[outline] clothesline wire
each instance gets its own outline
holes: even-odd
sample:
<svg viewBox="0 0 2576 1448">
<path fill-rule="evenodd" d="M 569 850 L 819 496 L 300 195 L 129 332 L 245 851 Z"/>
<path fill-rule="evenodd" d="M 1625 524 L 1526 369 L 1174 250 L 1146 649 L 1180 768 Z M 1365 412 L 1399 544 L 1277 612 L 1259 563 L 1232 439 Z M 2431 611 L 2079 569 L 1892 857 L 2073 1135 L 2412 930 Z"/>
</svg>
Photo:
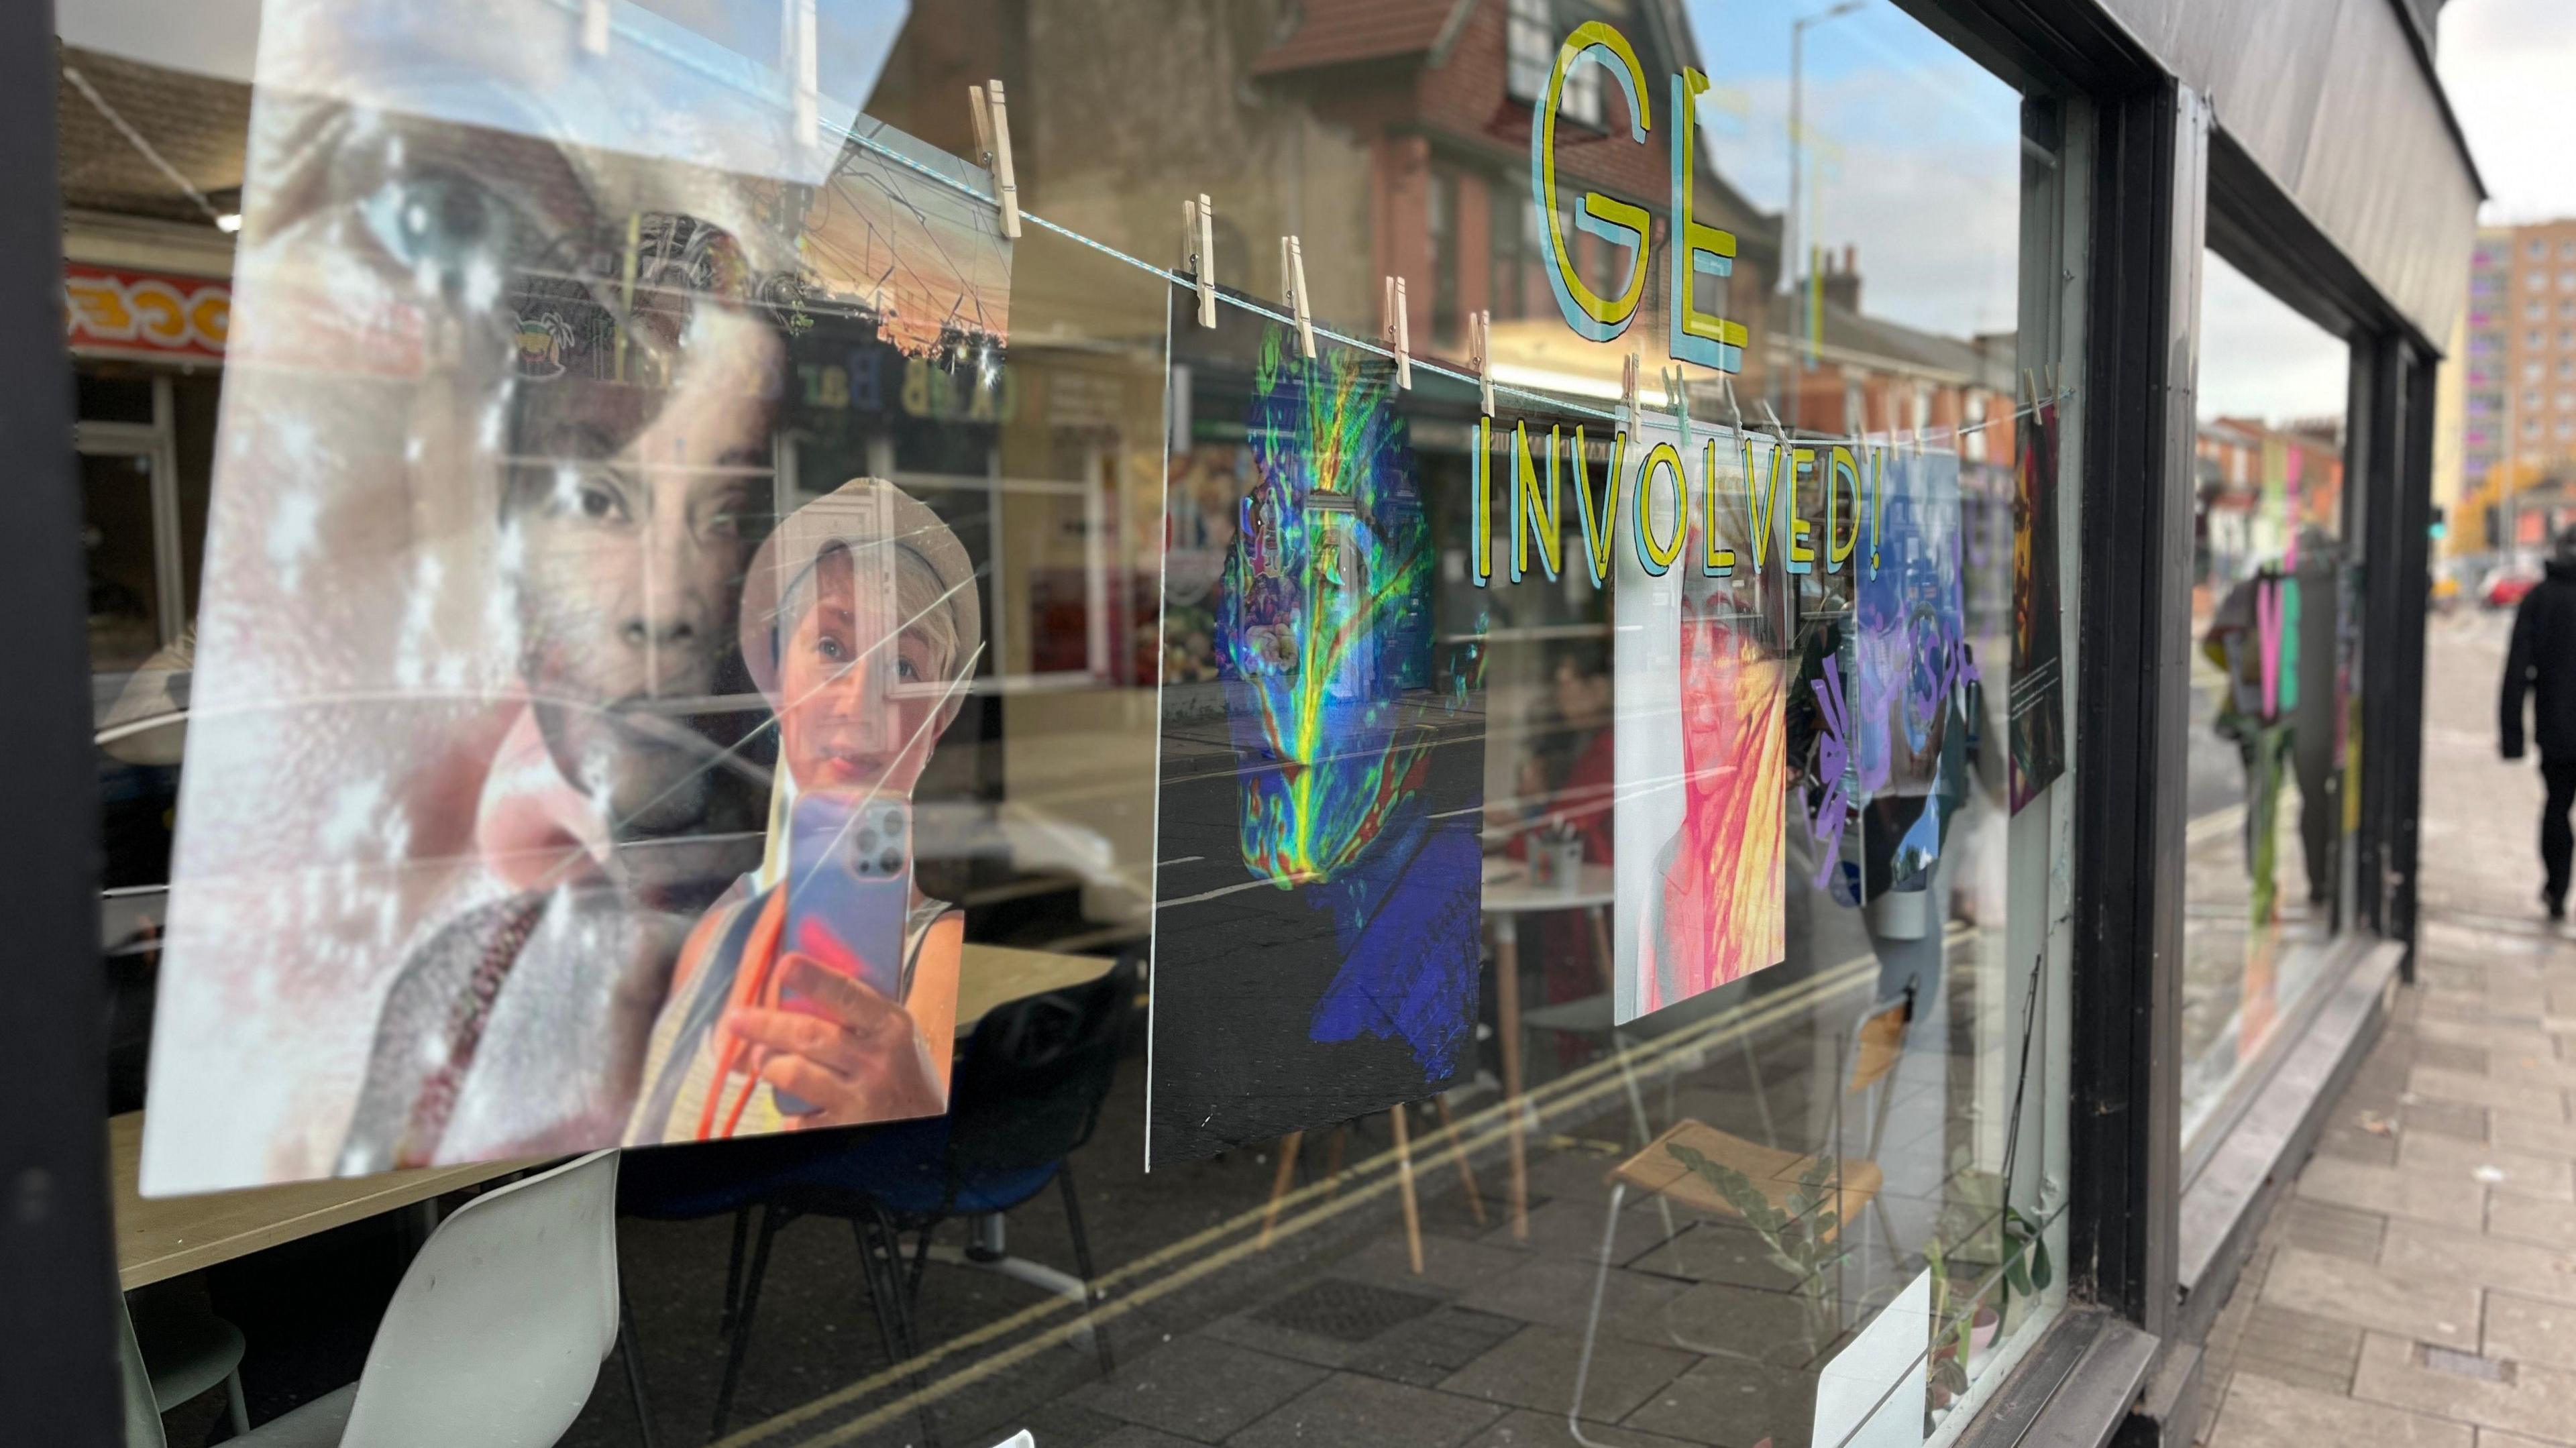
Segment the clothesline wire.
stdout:
<svg viewBox="0 0 2576 1448">
<path fill-rule="evenodd" d="M 2019 404 L 2007 415 L 1947 429 L 1913 429 L 1883 434 L 1885 441 L 1875 441 L 1867 431 L 1849 436 L 1866 447 L 1927 447 L 1946 438 L 1952 443 L 1994 426 L 2036 415 L 2042 408 L 2072 400 L 2076 394 L 2072 387 Z M 999 198 L 846 125 L 821 118 L 819 128 L 986 205 L 999 207 Z M 1196 286 L 1195 276 L 1157 265 L 1023 208 L 1020 218 L 1176 286 Z M 1628 409 L 1613 411 L 1498 381 L 1492 385 L 1496 397 L 1508 396 L 1557 413 L 1572 413 L 1616 424 L 1628 420 Z M 739 87 L 734 77 L 717 72 L 693 55 L 621 26 L 617 32 L 656 53 L 719 83 Z M 1339 344 L 1391 361 L 1396 353 L 1381 340 L 1348 335 L 1309 318 L 1313 331 Z M 1481 386 L 1482 376 L 1418 355 L 1411 360 L 1414 367 L 1471 386 Z M 1294 324 L 1294 317 L 1236 294 L 1219 293 L 1219 300 L 1281 323 Z M 1710 422 L 1712 430 L 1731 431 L 1742 440 L 1779 434 L 1739 425 L 1729 429 Z M 555 0 L 563 8 L 574 8 L 579 0 Z M 1639 403 L 1635 415 L 1658 412 Z M 1818 433 L 1818 440 L 1838 436 Z"/>
</svg>

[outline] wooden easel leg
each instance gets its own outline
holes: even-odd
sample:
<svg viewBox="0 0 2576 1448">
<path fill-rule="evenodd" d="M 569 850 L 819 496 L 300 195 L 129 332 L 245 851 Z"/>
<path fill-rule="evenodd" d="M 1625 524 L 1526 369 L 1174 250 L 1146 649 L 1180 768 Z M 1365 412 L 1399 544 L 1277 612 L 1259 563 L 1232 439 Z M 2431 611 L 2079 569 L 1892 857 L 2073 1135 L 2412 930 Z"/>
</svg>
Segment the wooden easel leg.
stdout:
<svg viewBox="0 0 2576 1448">
<path fill-rule="evenodd" d="M 1390 1110 L 1395 1149 L 1397 1155 L 1401 1198 L 1411 1270 L 1418 1277 L 1425 1271 L 1419 1210 L 1409 1147 L 1408 1106 L 1400 1103 Z"/>
<path fill-rule="evenodd" d="M 1327 1201 L 1337 1197 L 1343 1165 L 1348 1127 L 1346 1123 L 1335 1127 L 1327 1142 L 1325 1172 L 1327 1183 Z"/>
<path fill-rule="evenodd" d="M 1291 1133 L 1279 1140 L 1276 1147 L 1279 1157 L 1273 1186 L 1255 1250 L 1266 1250 L 1271 1243 L 1282 1202 L 1292 1183 L 1303 1135 L 1301 1131 Z"/>
<path fill-rule="evenodd" d="M 1479 1226 L 1486 1224 L 1487 1217 L 1462 1137 L 1454 1119 L 1446 1092 L 1434 1097 L 1439 1118 L 1446 1133 L 1455 1156 L 1469 1208 Z"/>
</svg>

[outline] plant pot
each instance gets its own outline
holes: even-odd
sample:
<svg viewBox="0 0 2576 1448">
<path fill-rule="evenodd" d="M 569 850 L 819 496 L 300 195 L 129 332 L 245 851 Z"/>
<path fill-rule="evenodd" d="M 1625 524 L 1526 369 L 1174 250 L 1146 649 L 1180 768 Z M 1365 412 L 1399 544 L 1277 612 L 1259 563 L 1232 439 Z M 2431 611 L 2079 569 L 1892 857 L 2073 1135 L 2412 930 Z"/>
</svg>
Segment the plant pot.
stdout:
<svg viewBox="0 0 2576 1448">
<path fill-rule="evenodd" d="M 2001 1316 L 1993 1306 L 1980 1306 L 1977 1310 L 1971 1327 L 1970 1346 L 1972 1357 L 1988 1348 L 1999 1334 L 2002 1324 Z"/>
</svg>

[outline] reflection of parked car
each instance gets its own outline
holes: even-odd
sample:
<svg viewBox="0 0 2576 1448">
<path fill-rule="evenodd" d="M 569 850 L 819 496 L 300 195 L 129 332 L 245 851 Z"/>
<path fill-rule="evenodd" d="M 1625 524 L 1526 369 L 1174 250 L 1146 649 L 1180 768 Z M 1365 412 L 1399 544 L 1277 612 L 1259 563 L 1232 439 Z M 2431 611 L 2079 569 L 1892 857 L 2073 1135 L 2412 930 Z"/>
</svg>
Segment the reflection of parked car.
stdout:
<svg viewBox="0 0 2576 1448">
<path fill-rule="evenodd" d="M 2519 567 L 2504 567 L 2491 572 L 2479 588 L 2480 602 L 2489 609 L 2506 609 L 2516 607 L 2539 581 L 2538 571 Z"/>
</svg>

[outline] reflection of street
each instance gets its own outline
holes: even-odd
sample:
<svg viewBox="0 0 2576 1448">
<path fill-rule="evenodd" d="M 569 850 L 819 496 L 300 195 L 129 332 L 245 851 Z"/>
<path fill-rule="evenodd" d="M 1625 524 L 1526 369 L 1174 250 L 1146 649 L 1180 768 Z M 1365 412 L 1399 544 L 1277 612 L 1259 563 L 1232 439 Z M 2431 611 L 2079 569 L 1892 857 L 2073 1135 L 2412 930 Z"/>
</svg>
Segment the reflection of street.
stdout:
<svg viewBox="0 0 2576 1448">
<path fill-rule="evenodd" d="M 2218 734 L 2214 726 L 2223 676 L 2195 650 L 2189 715 L 2184 927 L 2183 1098 L 2186 1135 L 2216 1106 L 2232 1080 L 2238 1061 L 2251 1057 L 2284 1013 L 2293 1008 L 2324 962 L 2328 907 L 2309 903 L 2299 826 L 2303 804 L 2295 770 L 2283 759 L 2274 808 L 2275 844 L 2271 859 L 2276 922 L 2258 931 L 2251 919 L 2254 895 L 2247 835 L 2248 779 L 2238 745 Z"/>
</svg>

